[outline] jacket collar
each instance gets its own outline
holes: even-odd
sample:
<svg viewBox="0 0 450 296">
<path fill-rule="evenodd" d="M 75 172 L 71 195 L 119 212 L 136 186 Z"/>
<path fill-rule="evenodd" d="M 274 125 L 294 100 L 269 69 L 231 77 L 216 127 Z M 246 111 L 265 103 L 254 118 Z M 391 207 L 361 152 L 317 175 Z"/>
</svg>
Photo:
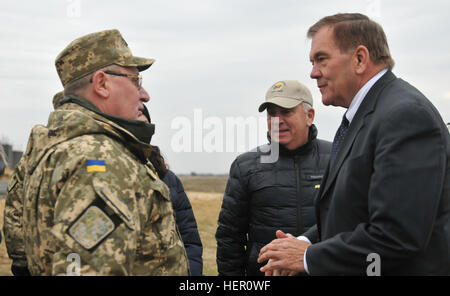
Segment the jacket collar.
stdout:
<svg viewBox="0 0 450 296">
<path fill-rule="evenodd" d="M 149 144 L 154 133 L 155 129 L 155 125 L 153 124 L 138 120 L 133 120 L 104 113 L 99 110 L 93 103 L 88 100 L 78 96 L 74 95 L 68 95 L 62 99 L 59 103 L 59 105 L 63 105 L 67 103 L 74 103 L 83 107 L 115 123 L 128 131 L 133 134 L 136 138 L 142 142 Z M 147 112 L 149 121 L 150 121 L 150 117 L 146 108 L 145 109 Z"/>
<path fill-rule="evenodd" d="M 121 142 L 137 157 L 138 157 L 144 164 L 150 155 L 152 148 L 150 145 L 141 141 L 132 133 L 113 121 L 92 110 L 74 102 L 66 102 L 58 107 L 59 108 L 50 114 L 47 126 L 38 125 L 34 127 L 31 133 L 27 147 L 26 154 L 30 174 L 35 170 L 40 161 L 51 148 L 61 143 L 76 137 L 88 134 L 105 134 Z M 83 100 L 83 98 L 78 99 Z"/>
<path fill-rule="evenodd" d="M 295 149 L 291 150 L 288 149 L 284 146 L 278 143 L 279 147 L 279 151 L 281 155 L 290 156 L 301 155 L 306 154 L 312 149 L 313 145 L 312 143 L 317 137 L 318 132 L 316 127 L 313 123 L 309 128 L 308 133 L 308 142 L 303 145 Z M 267 137 L 270 144 L 272 141 L 270 136 L 268 132 Z"/>
</svg>

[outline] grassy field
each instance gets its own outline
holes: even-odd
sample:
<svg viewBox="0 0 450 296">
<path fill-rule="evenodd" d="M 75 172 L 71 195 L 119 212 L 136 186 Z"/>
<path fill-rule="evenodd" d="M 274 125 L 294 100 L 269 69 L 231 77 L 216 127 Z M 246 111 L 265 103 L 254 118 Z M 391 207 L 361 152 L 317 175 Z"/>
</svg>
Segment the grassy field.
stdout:
<svg viewBox="0 0 450 296">
<path fill-rule="evenodd" d="M 210 276 L 217 275 L 216 254 L 216 246 L 215 233 L 217 226 L 217 221 L 227 180 L 228 176 L 180 176 L 186 192 L 191 202 L 198 226 L 200 235 L 203 245 L 203 273 Z M 11 275 L 10 270 L 10 261 L 7 255 L 4 240 L 0 245 L 0 276 Z M 0 226 L 3 230 L 3 213 L 5 201 L 4 199 L 0 201 Z"/>
<path fill-rule="evenodd" d="M 217 226 L 217 221 L 220 210 L 228 176 L 181 176 L 180 178 L 185 188 L 185 190 L 191 202 L 194 213 L 196 218 L 203 247 L 203 271 L 204 275 L 217 275 L 216 254 L 216 245 L 215 234 Z"/>
</svg>

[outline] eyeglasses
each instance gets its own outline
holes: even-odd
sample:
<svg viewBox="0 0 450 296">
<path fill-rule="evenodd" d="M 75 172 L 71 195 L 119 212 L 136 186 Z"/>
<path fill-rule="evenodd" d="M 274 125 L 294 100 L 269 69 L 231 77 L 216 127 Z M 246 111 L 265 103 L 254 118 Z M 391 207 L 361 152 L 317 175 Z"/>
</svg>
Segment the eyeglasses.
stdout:
<svg viewBox="0 0 450 296">
<path fill-rule="evenodd" d="M 139 90 L 142 86 L 142 75 L 138 74 L 119 73 L 110 71 L 104 71 L 105 74 L 109 74 L 110 75 L 126 77 L 131 78 L 131 80 Z"/>
</svg>

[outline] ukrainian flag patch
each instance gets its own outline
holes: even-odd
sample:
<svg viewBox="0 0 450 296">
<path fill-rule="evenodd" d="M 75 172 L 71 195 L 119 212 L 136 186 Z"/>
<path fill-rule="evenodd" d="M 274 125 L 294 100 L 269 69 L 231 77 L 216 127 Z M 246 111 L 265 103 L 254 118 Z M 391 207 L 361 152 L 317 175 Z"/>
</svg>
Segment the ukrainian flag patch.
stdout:
<svg viewBox="0 0 450 296">
<path fill-rule="evenodd" d="M 106 170 L 106 164 L 104 160 L 87 160 L 86 162 L 87 172 L 105 172 Z"/>
</svg>

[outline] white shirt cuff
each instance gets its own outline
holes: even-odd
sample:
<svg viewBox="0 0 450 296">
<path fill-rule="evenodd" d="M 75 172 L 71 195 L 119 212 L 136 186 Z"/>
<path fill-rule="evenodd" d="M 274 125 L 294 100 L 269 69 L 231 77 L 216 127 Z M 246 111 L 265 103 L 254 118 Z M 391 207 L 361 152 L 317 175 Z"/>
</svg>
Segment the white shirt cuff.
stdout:
<svg viewBox="0 0 450 296">
<path fill-rule="evenodd" d="M 306 271 L 308 275 L 309 273 L 307 265 L 306 256 L 307 250 L 305 250 L 304 257 L 303 259 L 305 271 Z M 311 244 L 311 241 L 305 236 L 300 236 L 296 238 L 299 240 L 301 240 L 307 242 Z"/>
</svg>

